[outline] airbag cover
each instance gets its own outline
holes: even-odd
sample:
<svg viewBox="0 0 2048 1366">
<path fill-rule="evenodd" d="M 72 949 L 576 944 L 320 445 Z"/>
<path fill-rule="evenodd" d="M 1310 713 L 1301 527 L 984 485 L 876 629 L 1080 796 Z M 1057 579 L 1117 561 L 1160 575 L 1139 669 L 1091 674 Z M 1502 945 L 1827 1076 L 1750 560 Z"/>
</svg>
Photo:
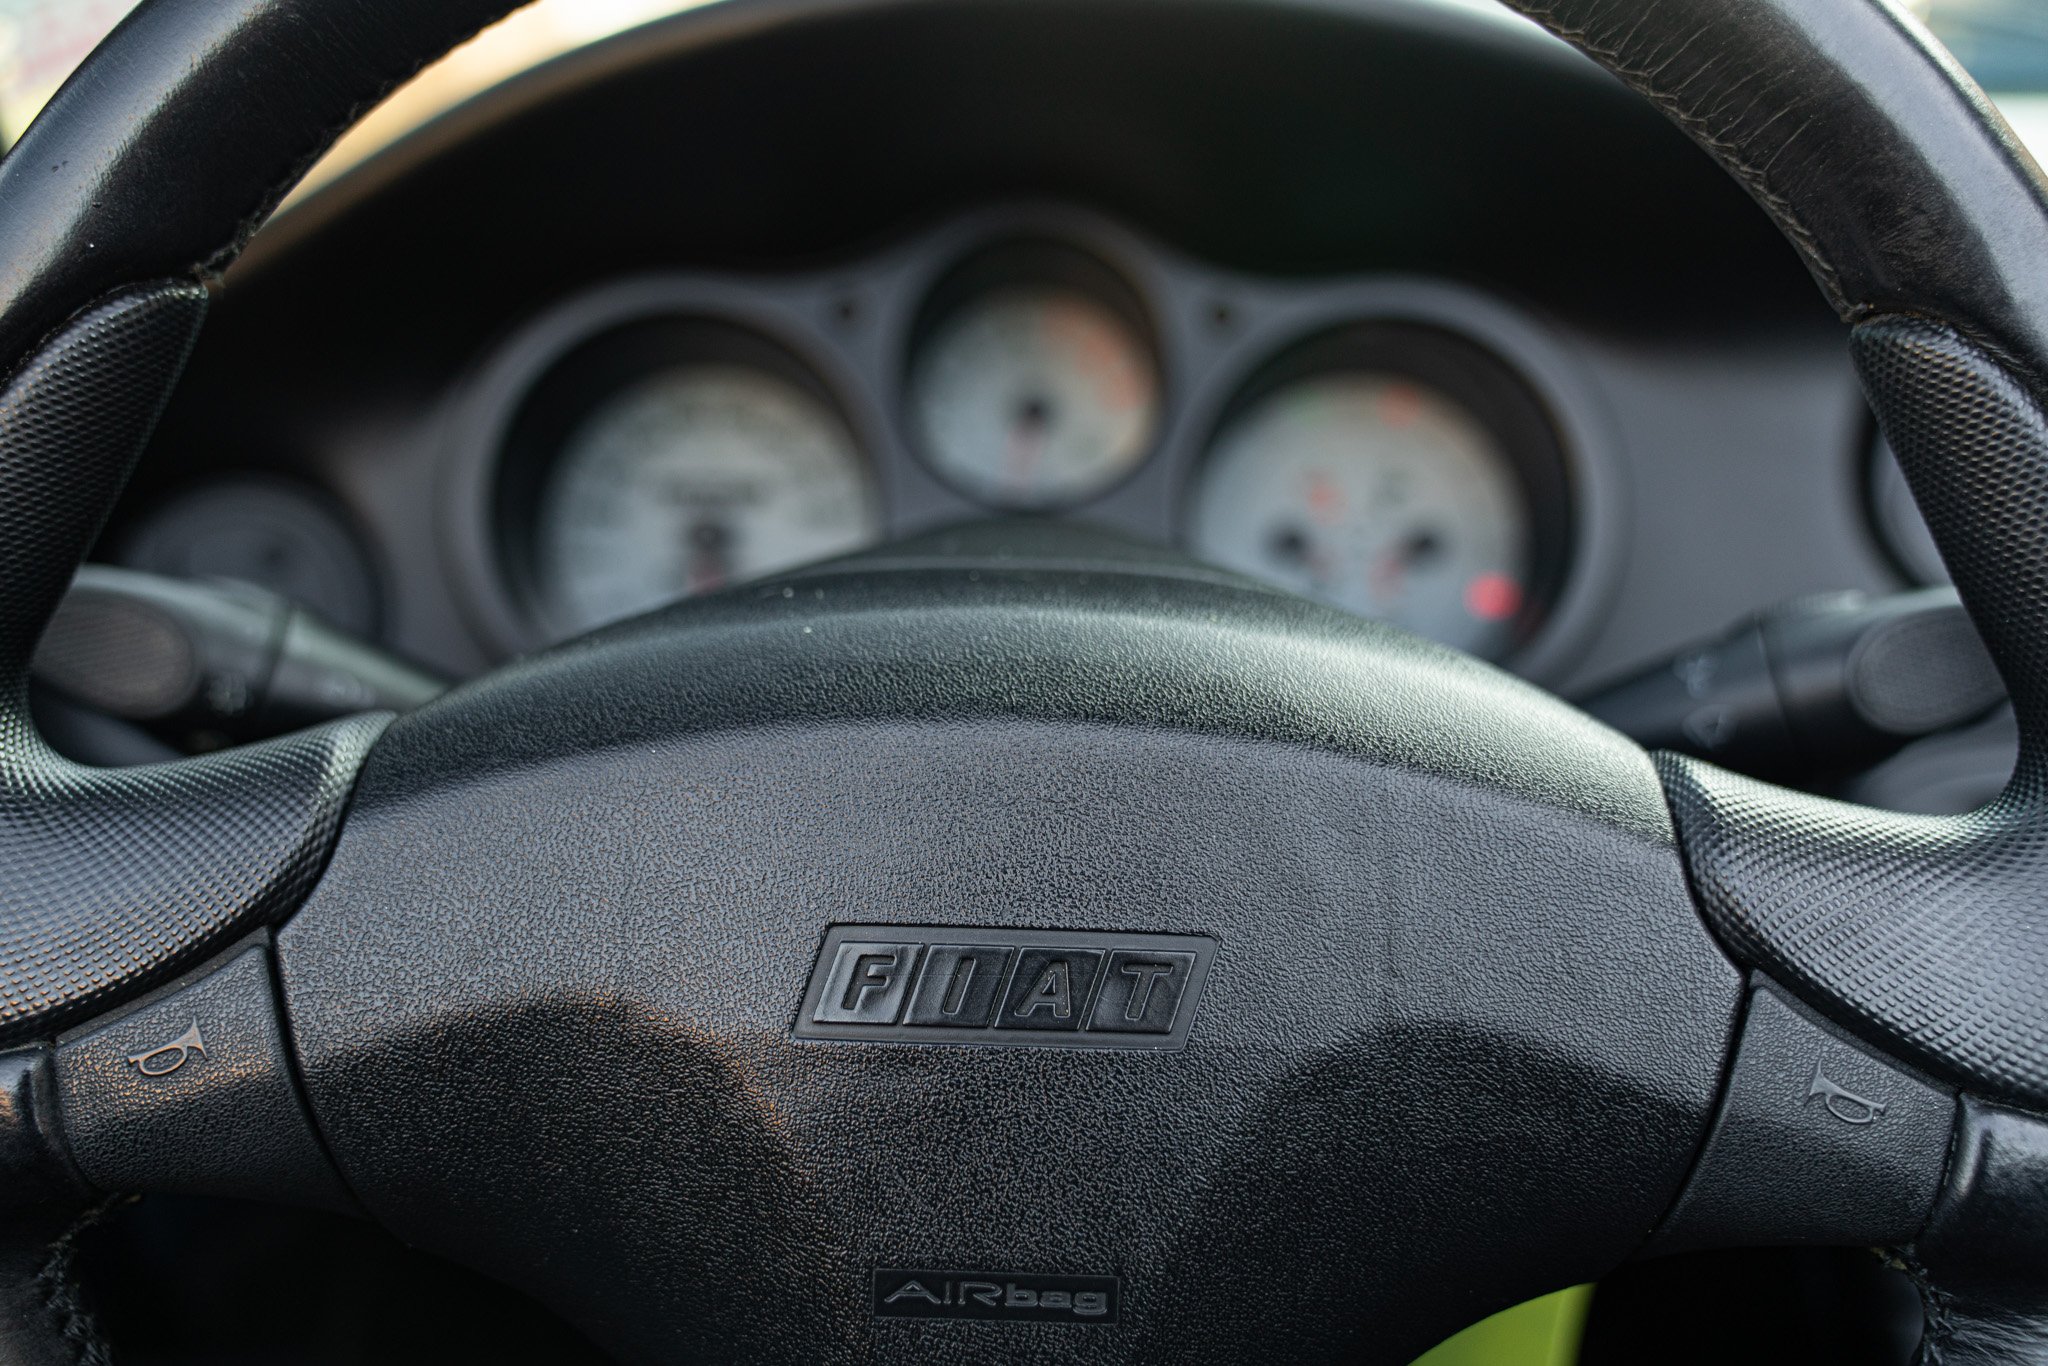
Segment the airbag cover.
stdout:
<svg viewBox="0 0 2048 1366">
<path fill-rule="evenodd" d="M 1175 562 L 1105 552 L 972 556 L 949 542 L 692 603 L 510 669 L 397 723 L 373 755 L 330 871 L 279 943 L 288 1007 L 316 1113 L 363 1205 L 403 1236 L 535 1291 L 629 1360 L 1406 1360 L 1456 1328 L 1521 1297 L 1603 1273 L 1639 1243 L 1673 1198 L 1709 1113 L 1741 986 L 1690 905 L 1654 772 L 1628 742 L 1500 672 L 1391 631 Z M 1014 1047 L 792 1037 L 828 928 L 938 943 L 945 929 L 1028 930 L 1086 946 L 1094 934 L 1199 936 L 1215 945 L 1184 1045 L 1164 1048 Z M 882 1316 L 876 1272 L 903 1267 L 1023 1287 L 1117 1284 L 1115 1322 L 1062 1314 Z"/>
</svg>

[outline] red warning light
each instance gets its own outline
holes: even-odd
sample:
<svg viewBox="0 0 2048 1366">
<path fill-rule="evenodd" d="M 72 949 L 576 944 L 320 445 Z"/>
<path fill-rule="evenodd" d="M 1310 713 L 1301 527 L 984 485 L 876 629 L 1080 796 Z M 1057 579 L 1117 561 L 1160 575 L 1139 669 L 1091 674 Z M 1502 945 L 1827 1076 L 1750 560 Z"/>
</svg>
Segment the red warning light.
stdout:
<svg viewBox="0 0 2048 1366">
<path fill-rule="evenodd" d="M 1482 620 L 1493 622 L 1508 620 L 1517 614 L 1522 604 L 1522 591 L 1516 582 L 1504 574 L 1491 572 L 1476 576 L 1467 583 L 1463 596 L 1466 608 L 1471 615 Z"/>
</svg>

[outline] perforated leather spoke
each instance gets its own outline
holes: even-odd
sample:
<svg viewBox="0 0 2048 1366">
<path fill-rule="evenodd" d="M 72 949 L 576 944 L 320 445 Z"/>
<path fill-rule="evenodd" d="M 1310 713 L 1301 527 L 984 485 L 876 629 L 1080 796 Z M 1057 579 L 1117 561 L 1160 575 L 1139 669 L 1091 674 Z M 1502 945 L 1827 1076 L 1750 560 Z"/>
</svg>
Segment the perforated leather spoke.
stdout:
<svg viewBox="0 0 2048 1366">
<path fill-rule="evenodd" d="M 356 718 L 272 742 L 173 764 L 118 770 L 83 769 L 48 750 L 28 720 L 24 679 L 37 635 L 98 530 L 177 377 L 206 306 L 204 291 L 180 281 L 126 291 L 78 315 L 37 351 L 0 392 L 0 1043 L 43 1035 L 168 976 L 249 927 L 276 918 L 296 904 L 324 858 L 355 773 L 385 717 Z"/>
</svg>

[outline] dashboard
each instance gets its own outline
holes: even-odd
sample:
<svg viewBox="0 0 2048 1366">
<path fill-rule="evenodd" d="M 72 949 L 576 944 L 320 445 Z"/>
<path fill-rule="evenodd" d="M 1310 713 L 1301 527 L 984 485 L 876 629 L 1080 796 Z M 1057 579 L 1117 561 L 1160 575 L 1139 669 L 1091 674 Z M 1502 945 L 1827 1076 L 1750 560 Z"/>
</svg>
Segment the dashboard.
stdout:
<svg viewBox="0 0 2048 1366">
<path fill-rule="evenodd" d="M 1535 29 L 1436 5 L 1385 0 L 1182 0 L 1164 45 L 1150 5 L 984 0 L 727 1 L 578 52 L 476 100 L 279 217 L 226 279 L 191 371 L 99 555 L 156 572 L 252 579 L 458 677 L 666 603 L 961 521 L 998 516 L 1077 518 L 1435 637 L 1570 695 L 1776 601 L 1817 590 L 1886 591 L 1941 574 L 1858 396 L 1834 323 L 1767 219 L 1650 110 Z"/>
<path fill-rule="evenodd" d="M 449 546 L 472 611 L 504 649 L 527 649 L 667 603 L 950 522 L 989 516 L 1076 516 L 1147 539 L 1176 542 L 1197 558 L 1399 624 L 1478 654 L 1540 665 L 1600 586 L 1597 526 L 1612 457 L 1582 382 L 1532 321 L 1485 293 L 1441 281 L 1370 275 L 1298 287 L 1204 266 L 1112 221 L 1069 206 L 1006 206 L 962 215 L 870 257 L 776 277 L 668 273 L 606 283 L 543 310 L 490 351 L 453 401 Z"/>
</svg>

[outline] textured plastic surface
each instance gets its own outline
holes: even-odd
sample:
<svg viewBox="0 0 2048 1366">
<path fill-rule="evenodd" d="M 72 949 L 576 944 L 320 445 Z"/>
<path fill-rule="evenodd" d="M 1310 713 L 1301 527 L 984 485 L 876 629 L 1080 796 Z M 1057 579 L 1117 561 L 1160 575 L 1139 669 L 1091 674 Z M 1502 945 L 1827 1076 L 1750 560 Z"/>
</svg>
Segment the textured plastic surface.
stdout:
<svg viewBox="0 0 2048 1366">
<path fill-rule="evenodd" d="M 1947 1080 L 2028 1105 L 2048 1105 L 2048 921 L 2040 913 L 2048 880 L 2048 603 L 2048 428 L 2035 401 L 1988 356 L 1952 329 L 1915 319 L 1885 319 L 1856 328 L 1853 350 L 1874 404 L 1990 654 L 2006 678 L 2021 728 L 2021 758 L 2005 795 L 1984 811 L 1956 818 L 1895 815 L 1789 792 L 1674 756 L 1660 760 L 1697 892 L 1707 917 L 1740 959 L 1765 969 L 1837 1020 Z"/>
<path fill-rule="evenodd" d="M 1782 1244 L 1867 1246 L 1907 1244 L 1921 1230 L 1942 1180 L 1955 1118 L 1955 1093 L 1930 1085 L 1813 1019 L 1766 981 L 1753 988 L 1730 1080 L 1712 1133 L 1680 1200 L 1645 1250 L 1658 1255 L 1701 1248 Z"/>
<path fill-rule="evenodd" d="M 1743 623 L 1725 635 L 1687 648 L 1582 702 L 1587 710 L 1645 745 L 1698 755 L 1757 776 L 1842 772 L 1874 763 L 1913 737 L 1942 731 L 1979 717 L 2005 698 L 2004 685 L 1953 591 L 1939 588 L 1872 599 L 1853 591 L 1798 599 Z"/>
<path fill-rule="evenodd" d="M 209 1194 L 353 1210 L 313 1132 L 291 1074 L 274 996 L 267 945 L 249 943 L 155 993 L 111 1022 L 97 1023 L 58 1043 L 55 1073 L 66 1139 L 83 1175 L 103 1190 Z"/>
<path fill-rule="evenodd" d="M 1924 735 L 1978 717 L 2005 698 L 2004 686 L 1965 612 L 1958 608 L 1904 617 L 1884 624 L 1863 640 L 1850 664 L 1850 699 L 1858 714 L 1871 726 L 1901 736 Z"/>
<path fill-rule="evenodd" d="M 375 709 L 408 710 L 445 690 L 445 684 L 368 643 L 328 626 L 283 596 L 245 583 L 197 582 L 101 565 L 82 566 L 45 631 L 32 662 L 34 684 L 115 717 L 152 724 L 160 733 L 266 738 L 299 726 Z"/>
<path fill-rule="evenodd" d="M 79 313 L 11 373 L 0 396 L 0 509 L 4 509 L 6 534 L 0 545 L 0 675 L 13 691 L 25 677 L 31 653 L 160 414 L 205 315 L 206 294 L 195 286 L 169 282 L 122 293 Z"/>
<path fill-rule="evenodd" d="M 1704 1132 L 1741 986 L 1690 908 L 1653 771 L 1626 741 L 1505 674 L 1409 637 L 1136 548 L 1029 527 L 950 537 L 672 610 L 501 672 L 398 721 L 374 754 L 327 876 L 278 939 L 287 1006 L 314 1108 L 352 1190 L 400 1235 L 533 1289 L 629 1360 L 1406 1360 L 1490 1311 L 1617 1264 L 1670 1202 Z M 1027 929 L 1054 946 L 1076 930 L 1205 936 L 1217 945 L 1184 1048 L 1150 1052 L 792 1040 L 828 925 L 847 923 L 880 945 L 887 926 Z M 872 1271 L 892 1267 L 1121 1277 L 1119 1323 L 1109 1326 L 870 1317 Z"/>
<path fill-rule="evenodd" d="M 61 605 L 34 658 L 36 680 L 101 710 L 132 719 L 163 716 L 190 702 L 202 681 L 192 640 L 174 622 L 143 604 L 106 596 L 74 593 Z M 258 637 L 253 651 L 260 660 L 264 642 Z"/>
<path fill-rule="evenodd" d="M 172 764 L 116 770 L 84 769 L 52 753 L 36 733 L 26 710 L 26 672 L 38 637 L 146 438 L 203 314 L 203 291 L 168 283 L 126 293 L 81 313 L 10 378 L 0 396 L 0 1042 L 41 1035 L 140 991 L 296 903 L 324 857 L 355 770 L 385 718 L 357 718 L 267 744 Z"/>
</svg>

